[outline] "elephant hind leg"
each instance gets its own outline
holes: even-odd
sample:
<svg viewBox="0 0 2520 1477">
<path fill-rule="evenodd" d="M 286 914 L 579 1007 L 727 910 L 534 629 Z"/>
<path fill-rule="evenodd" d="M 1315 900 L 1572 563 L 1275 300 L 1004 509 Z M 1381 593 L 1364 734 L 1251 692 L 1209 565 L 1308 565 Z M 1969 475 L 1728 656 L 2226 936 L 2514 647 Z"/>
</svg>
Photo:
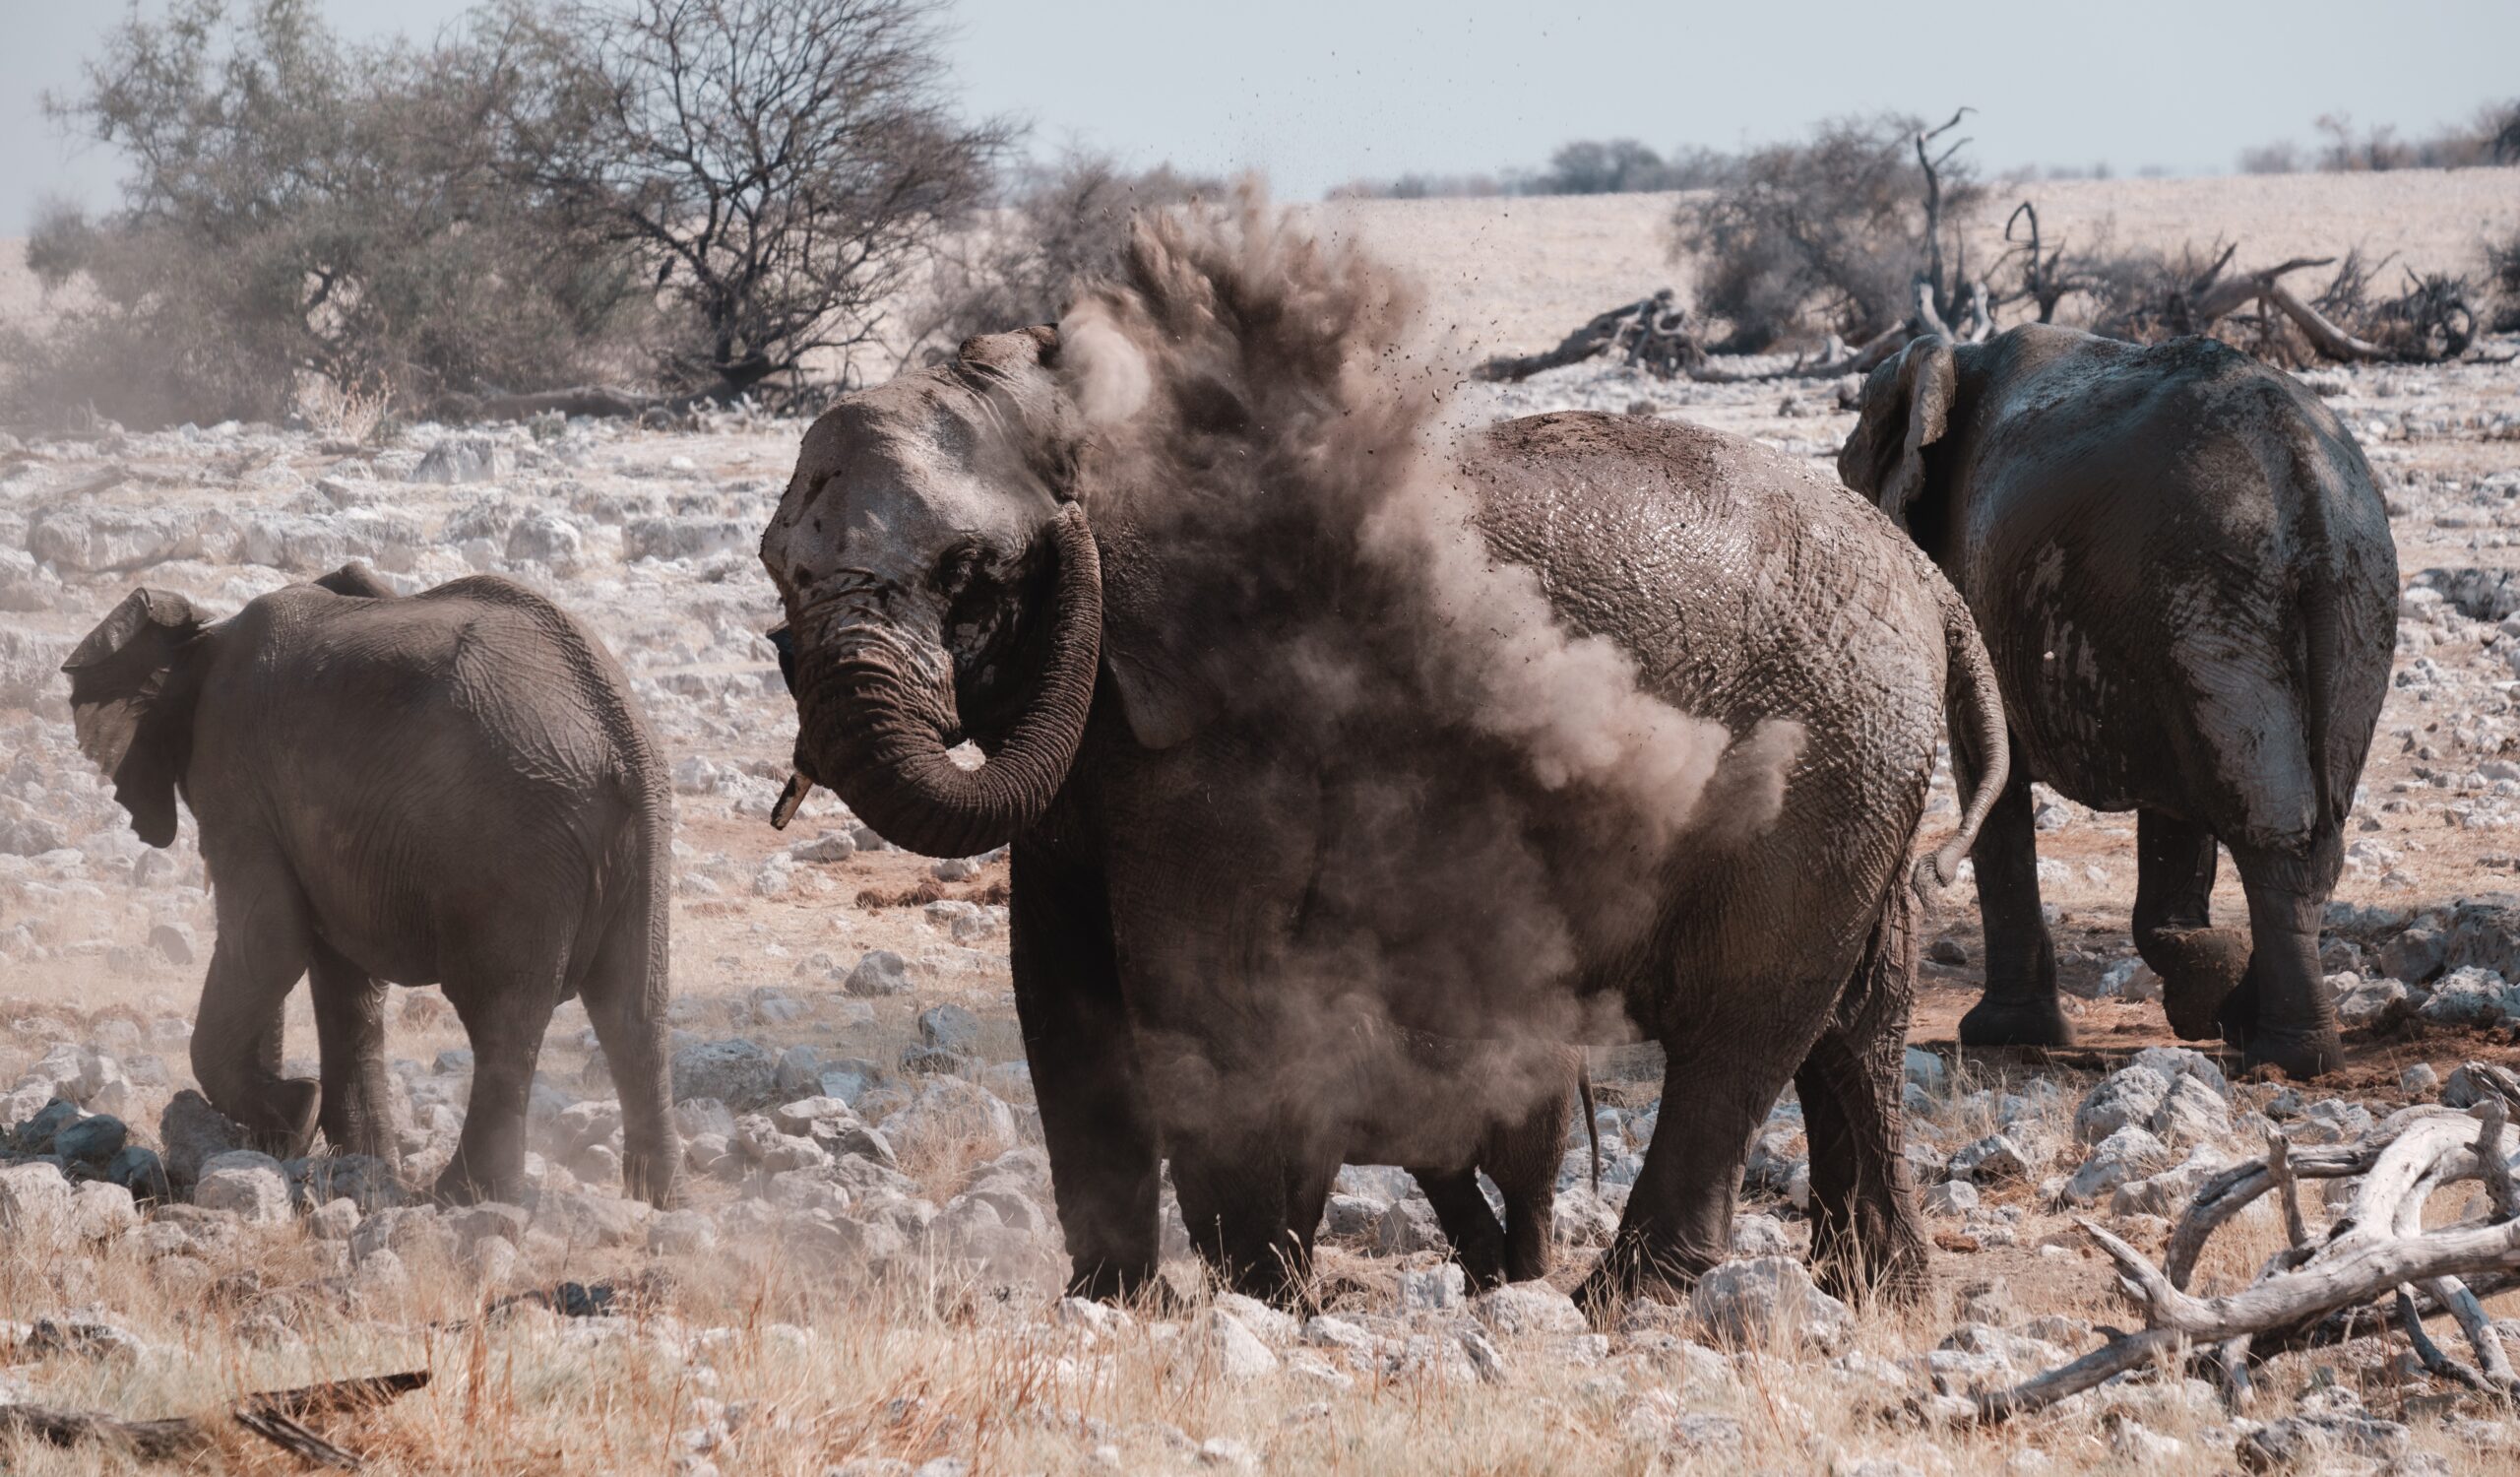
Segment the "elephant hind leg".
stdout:
<svg viewBox="0 0 2520 1477">
<path fill-rule="evenodd" d="M 310 977 L 318 1035 L 322 1077 L 321 1126 L 332 1151 L 393 1160 L 396 1148 L 385 1074 L 383 1007 L 387 987 L 320 939 L 313 942 Z"/>
<path fill-rule="evenodd" d="M 1913 899 L 1905 885 L 1896 885 L 1835 1018 L 1821 1034 L 1795 1074 L 1809 1147 L 1813 1260 L 1820 1282 L 1838 1297 L 1876 1294 L 1902 1302 L 1917 1302 L 1928 1291 L 1927 1256 L 1903 1149 L 1905 1117 L 1902 1097 L 1906 1031 L 1913 1002 L 1917 948 L 1912 922 Z"/>
<path fill-rule="evenodd" d="M 1460 1263 L 1473 1290 L 1483 1290 L 1509 1279 L 1507 1246 L 1508 1228 L 1500 1223 L 1478 1185 L 1477 1169 L 1442 1170 L 1416 1168 L 1410 1170 L 1430 1201 L 1450 1246 L 1453 1258 Z"/>
<path fill-rule="evenodd" d="M 621 1105 L 623 1131 L 623 1192 L 662 1209 L 673 1203 L 681 1149 L 672 1128 L 666 945 L 662 927 L 654 927 L 645 910 L 635 910 L 606 936 L 580 990 Z"/>
<path fill-rule="evenodd" d="M 2195 1040 L 2215 1037 L 2224 1001 L 2239 987 L 2248 962 L 2249 940 L 2240 931 L 2211 927 L 2210 899 L 2217 872 L 2218 844 L 2210 828 L 2147 808 L 2138 814 L 2138 886 L 2132 928 L 2138 952 L 2164 982 L 2164 1006 L 2171 1025 L 2181 1039 Z"/>
<path fill-rule="evenodd" d="M 2325 905 L 2342 866 L 2342 837 L 2337 826 L 2321 824 L 2304 847 L 2234 849 L 2251 916 L 2251 946 L 2243 982 L 2223 1005 L 2222 1022 L 2226 1036 L 2242 1050 L 2247 1064 L 2273 1064 L 2299 1080 L 2318 1076 L 2341 1064 L 2344 1053 L 2318 962 L 2318 940 Z"/>
<path fill-rule="evenodd" d="M 560 995 L 566 968 L 558 962 L 504 961 L 496 964 L 478 961 L 465 971 L 449 970 L 444 990 L 465 1027 L 474 1056 L 474 1071 L 458 1149 L 435 1183 L 436 1197 L 451 1204 L 484 1200 L 519 1201 L 524 1197 L 527 1115 L 539 1047 Z"/>
<path fill-rule="evenodd" d="M 1750 1139 L 1780 1096 L 1806 1042 L 1796 1039 L 1754 1051 L 1728 1033 L 1709 1032 L 1710 1039 L 1665 1040 L 1667 1059 L 1659 1130 L 1653 1136 L 1612 1243 L 1579 1288 L 1575 1298 L 1599 1323 L 1623 1296 L 1652 1281 L 1684 1286 L 1731 1253 L 1732 1217 Z M 1815 991 L 1810 985 L 1771 979 L 1746 981 L 1724 994 L 1762 999 L 1808 998 Z"/>
<path fill-rule="evenodd" d="M 1968 1046 L 2068 1046 L 2073 1035 L 2058 1003 L 2055 948 L 2045 920 L 2040 894 L 2029 767 L 2016 747 L 2011 759 L 2008 782 L 1988 813 L 1972 853 L 1986 943 L 1984 994 L 1959 1024 L 1959 1041 Z M 1955 729 L 1954 744 L 1966 741 Z"/>
<path fill-rule="evenodd" d="M 287 995 L 307 969 L 311 932 L 293 877 L 230 863 L 219 893 L 219 932 L 205 981 L 189 1052 L 195 1075 L 210 1103 L 245 1129 L 256 1147 L 287 1159 L 305 1155 L 319 1127 L 323 1089 L 315 1080 L 283 1078 L 284 1019 Z"/>
</svg>

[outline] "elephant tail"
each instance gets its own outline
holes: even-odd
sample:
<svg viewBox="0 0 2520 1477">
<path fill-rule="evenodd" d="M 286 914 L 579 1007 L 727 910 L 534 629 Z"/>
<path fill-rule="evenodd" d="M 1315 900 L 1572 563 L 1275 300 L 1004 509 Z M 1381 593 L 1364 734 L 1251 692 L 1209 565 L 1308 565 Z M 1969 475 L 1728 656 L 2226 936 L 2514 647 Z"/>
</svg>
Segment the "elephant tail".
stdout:
<svg viewBox="0 0 2520 1477">
<path fill-rule="evenodd" d="M 1956 591 L 1945 585 L 1941 589 L 1947 659 L 1947 709 L 1953 729 L 1954 780 L 1963 793 L 1963 812 L 1958 828 L 1943 845 L 1918 863 L 1913 882 L 1921 900 L 1956 880 L 1959 865 L 1974 846 L 1980 830 L 2009 779 L 2009 742 L 2001 696 L 1987 652 L 1972 615 Z M 1958 740 L 1963 723 L 1981 759 L 1977 775 L 1966 774 L 1960 761 L 1963 745 Z"/>
<path fill-rule="evenodd" d="M 1594 1090 L 1589 1070 L 1589 1052 L 1578 1047 L 1577 1086 L 1590 1145 L 1590 1188 L 1597 1196 L 1600 1187 L 1601 1147 Z"/>
</svg>

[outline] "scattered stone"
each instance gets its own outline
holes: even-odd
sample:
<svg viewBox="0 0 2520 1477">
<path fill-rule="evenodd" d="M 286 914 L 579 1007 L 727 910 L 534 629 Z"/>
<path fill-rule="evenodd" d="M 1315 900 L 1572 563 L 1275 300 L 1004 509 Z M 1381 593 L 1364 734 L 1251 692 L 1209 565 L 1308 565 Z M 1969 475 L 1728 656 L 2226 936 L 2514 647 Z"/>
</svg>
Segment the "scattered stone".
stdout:
<svg viewBox="0 0 2520 1477">
<path fill-rule="evenodd" d="M 892 950 L 877 949 L 865 953 L 850 973 L 844 987 L 849 995 L 860 996 L 886 996 L 907 993 L 912 987 L 907 974 L 907 960 Z"/>
<path fill-rule="evenodd" d="M 97 1114 L 65 1125 L 52 1136 L 51 1152 L 70 1162 L 95 1168 L 107 1163 L 124 1148 L 128 1137 L 128 1128 L 120 1120 L 109 1115 Z"/>
<path fill-rule="evenodd" d="M 1444 1248 L 1447 1244 L 1432 1206 L 1421 1198 L 1411 1197 L 1393 1201 L 1375 1231 L 1374 1248 L 1380 1254 L 1395 1256 Z"/>
<path fill-rule="evenodd" d="M 2414 1098 L 2431 1095 L 2441 1082 L 2439 1071 L 2428 1063 L 2419 1061 L 2411 1064 L 2401 1071 L 2399 1082 L 2401 1090 Z"/>
<path fill-rule="evenodd" d="M 2461 968 L 2441 977 L 2417 1012 L 2426 1021 L 2441 1025 L 2462 1026 L 2488 1025 L 2503 1018 L 2505 982 L 2501 976 L 2474 966 Z"/>
<path fill-rule="evenodd" d="M 1209 1362 L 1215 1372 L 1230 1382 L 1241 1383 L 1276 1374 L 1281 1366 L 1277 1355 L 1252 1331 L 1231 1315 L 1220 1309 L 1212 1309 L 1184 1335 L 1182 1343 L 1193 1355 Z"/>
<path fill-rule="evenodd" d="M 1978 1208 L 1980 1196 L 1977 1187 L 1967 1180 L 1953 1179 L 1931 1186 L 1924 1194 L 1924 1205 L 1927 1213 L 1947 1217 L 1958 1217 Z"/>
<path fill-rule="evenodd" d="M 279 1160 L 253 1150 L 232 1150 L 204 1161 L 193 1195 L 194 1203 L 204 1208 L 231 1212 L 248 1224 L 274 1225 L 286 1223 L 291 1217 L 291 1196 L 286 1176 Z"/>
<path fill-rule="evenodd" d="M 2380 967 L 2387 976 L 2413 984 L 2426 984 L 2441 974 L 2447 966 L 2448 940 L 2440 930 L 2426 925 L 2404 930 L 2380 947 L 2378 958 Z"/>
<path fill-rule="evenodd" d="M 1698 1324 L 1713 1338 L 1738 1345 L 1762 1343 L 1773 1332 L 1798 1341 L 1822 1353 L 1837 1353 L 1853 1334 L 1853 1316 L 1844 1303 L 1816 1288 L 1800 1262 L 1780 1256 L 1723 1262 L 1705 1272 L 1691 1295 L 1690 1309 Z"/>
<path fill-rule="evenodd" d="M 2167 1143 L 2174 1147 L 2218 1142 L 2230 1136 L 2232 1128 L 2228 1108 L 2224 1099 L 2191 1075 L 2182 1074 L 2172 1081 L 2167 1094 L 2151 1122 L 2152 1130 Z"/>
<path fill-rule="evenodd" d="M 2092 1089 L 2075 1112 L 2074 1124 L 2076 1139 L 2087 1144 L 2098 1144 L 2125 1126 L 2150 1124 L 2158 1116 L 2172 1089 L 2166 1075 L 2144 1065 L 2131 1065 L 2110 1075 Z"/>
<path fill-rule="evenodd" d="M 918 1014 L 916 1022 L 923 1044 L 931 1049 L 968 1056 L 976 1051 L 981 1023 L 973 1012 L 959 1005 L 944 1003 L 929 1007 Z"/>
<path fill-rule="evenodd" d="M 33 1245 L 58 1244 L 74 1233 L 73 1194 L 70 1185 L 55 1165 L 40 1161 L 0 1166 L 0 1231 L 6 1231 L 8 1239 Z"/>
<path fill-rule="evenodd" d="M 189 1190 L 198 1179 L 202 1166 L 209 1160 L 243 1146 L 244 1130 L 209 1104 L 199 1091 L 187 1088 L 175 1093 L 160 1117 L 158 1133 L 165 1176 L 176 1191 Z"/>
<path fill-rule="evenodd" d="M 2106 1136 L 2094 1149 L 2063 1188 L 2063 1197 L 2071 1204 L 2090 1204 L 2114 1191 L 2118 1187 L 2150 1177 L 2172 1164 L 2174 1156 L 2169 1146 L 2146 1128 L 2130 1124 Z"/>
<path fill-rule="evenodd" d="M 1517 1337 L 1535 1334 L 1573 1334 L 1587 1332 L 1590 1324 L 1568 1296 L 1546 1283 L 1535 1281 L 1496 1287 L 1470 1301 L 1471 1314 L 1500 1336 Z"/>
<path fill-rule="evenodd" d="M 732 1039 L 693 1044 L 676 1050 L 671 1060 L 672 1095 L 677 1102 L 702 1098 L 715 1099 L 739 1112 L 769 1105 L 776 1096 L 777 1063 L 766 1049 L 749 1040 Z"/>
<path fill-rule="evenodd" d="M 1404 1312 L 1437 1312 L 1460 1307 L 1464 1299 L 1466 1284 L 1464 1269 L 1457 1262 L 1445 1261 L 1430 1267 L 1401 1271 L 1398 1275 L 1399 1305 Z"/>
</svg>

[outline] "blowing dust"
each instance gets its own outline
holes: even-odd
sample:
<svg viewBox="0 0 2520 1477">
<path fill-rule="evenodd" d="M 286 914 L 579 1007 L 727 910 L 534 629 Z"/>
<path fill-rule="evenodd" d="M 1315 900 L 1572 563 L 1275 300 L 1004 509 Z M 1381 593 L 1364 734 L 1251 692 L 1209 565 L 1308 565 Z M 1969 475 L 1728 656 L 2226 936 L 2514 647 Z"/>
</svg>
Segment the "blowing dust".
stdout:
<svg viewBox="0 0 2520 1477">
<path fill-rule="evenodd" d="M 1658 699 L 1616 642 L 1563 623 L 1537 569 L 1495 561 L 1477 528 L 1480 493 L 1461 467 L 1478 434 L 1446 423 L 1445 396 L 1462 378 L 1457 357 L 1424 332 L 1411 286 L 1354 249 L 1305 235 L 1246 189 L 1230 204 L 1141 218 L 1116 279 L 1087 290 L 1059 326 L 1061 375 L 1091 428 L 1080 485 L 1105 547 L 1105 655 L 1141 738 L 1188 731 L 1176 713 L 1214 715 L 1258 737 L 1244 793 L 1280 819 L 1259 848 L 1266 861 L 1309 873 L 1279 1032 L 1389 1014 L 1410 1028 L 1465 1035 L 1604 1039 L 1621 1035 L 1618 969 L 1653 926 L 1670 868 L 1689 854 L 1733 843 L 1775 817 L 1802 734 L 1789 723 L 1738 736 Z M 1589 1009 L 1572 986 L 1603 987 Z"/>
</svg>

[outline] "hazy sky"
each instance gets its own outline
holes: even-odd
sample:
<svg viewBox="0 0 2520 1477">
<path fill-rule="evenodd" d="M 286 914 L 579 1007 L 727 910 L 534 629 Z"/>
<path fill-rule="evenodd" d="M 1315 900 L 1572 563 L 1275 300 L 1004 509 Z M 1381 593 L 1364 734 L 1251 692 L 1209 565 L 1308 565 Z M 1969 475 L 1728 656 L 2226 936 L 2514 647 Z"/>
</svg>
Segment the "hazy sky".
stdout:
<svg viewBox="0 0 2520 1477">
<path fill-rule="evenodd" d="M 1619 3 L 1462 0 L 958 0 L 954 68 L 970 109 L 1026 118 L 1043 150 L 1071 143 L 1209 173 L 1262 167 L 1283 197 L 1309 197 L 1352 177 L 1532 167 L 1567 138 L 1634 136 L 1661 150 L 1682 143 L 1727 147 L 1788 135 L 1826 113 L 1893 108 L 1939 115 L 1966 101 L 1984 165 L 2108 163 L 2118 170 L 2225 171 L 2244 145 L 2308 136 L 2313 117 L 2335 108 L 2417 135 L 2520 90 L 2520 0 L 2177 0 L 2048 5 L 1961 0 L 1919 6 L 1834 0 L 1623 0 Z M 60 140 L 38 114 L 38 94 L 77 86 L 81 59 L 123 9 L 112 0 L 0 0 L 0 234 L 17 232 L 44 193 L 110 200 L 113 159 Z M 333 22 L 352 34 L 431 31 L 465 13 L 472 0 L 320 0 Z"/>
</svg>

